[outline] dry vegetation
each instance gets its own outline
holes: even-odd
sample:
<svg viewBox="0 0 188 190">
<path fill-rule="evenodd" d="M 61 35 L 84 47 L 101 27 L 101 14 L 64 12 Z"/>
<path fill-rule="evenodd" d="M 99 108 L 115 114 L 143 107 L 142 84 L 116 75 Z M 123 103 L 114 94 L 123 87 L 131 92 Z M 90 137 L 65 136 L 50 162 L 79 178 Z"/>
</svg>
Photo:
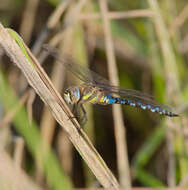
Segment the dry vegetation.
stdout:
<svg viewBox="0 0 188 190">
<path fill-rule="evenodd" d="M 188 144 L 187 140 L 188 130 L 187 109 L 188 105 L 187 68 L 188 37 L 187 32 L 188 5 L 186 0 L 144 0 L 126 1 L 100 0 L 96 1 L 88 0 L 64 0 L 59 3 L 54 0 L 45 1 L 33 0 L 22 1 L 16 0 L 1 0 L 0 9 L 0 57 L 1 61 L 0 70 L 0 189 L 48 189 L 52 190 L 69 189 L 81 187 L 88 188 L 109 188 L 140 189 L 133 187 L 162 188 L 186 188 L 188 184 Z M 59 49 L 61 59 L 68 54 L 78 63 L 88 67 L 105 77 L 114 85 L 119 85 L 143 91 L 153 95 L 157 101 L 173 106 L 180 117 L 176 118 L 168 118 L 126 106 L 115 105 L 111 106 L 86 106 L 88 120 L 82 129 L 77 121 L 60 95 L 68 86 L 81 83 L 78 79 L 72 75 L 60 64 L 46 53 L 41 47 L 46 43 Z M 19 32 L 20 37 L 14 31 Z"/>
</svg>

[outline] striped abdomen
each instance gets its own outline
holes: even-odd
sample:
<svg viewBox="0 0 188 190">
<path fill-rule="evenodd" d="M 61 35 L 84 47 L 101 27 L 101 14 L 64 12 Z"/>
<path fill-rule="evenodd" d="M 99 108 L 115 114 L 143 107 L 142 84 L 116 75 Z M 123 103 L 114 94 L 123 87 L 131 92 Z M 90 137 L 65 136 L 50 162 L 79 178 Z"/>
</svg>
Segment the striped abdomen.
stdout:
<svg viewBox="0 0 188 190">
<path fill-rule="evenodd" d="M 145 102 L 127 99 L 123 99 L 118 97 L 114 97 L 112 96 L 108 93 L 102 92 L 99 87 L 98 89 L 96 86 L 88 86 L 84 84 L 83 84 L 78 87 L 71 87 L 66 90 L 64 94 L 64 96 L 66 100 L 69 104 L 77 104 L 78 102 L 82 104 L 87 103 L 97 104 L 104 105 L 115 104 L 119 104 L 128 105 L 134 107 L 138 107 L 144 110 L 149 110 L 149 111 L 158 113 L 162 115 L 170 116 L 171 117 L 175 117 L 179 115 L 170 111 L 163 105 L 159 105 L 156 103 L 150 104 Z"/>
<path fill-rule="evenodd" d="M 175 117 L 179 115 L 177 114 L 176 114 L 164 108 L 159 107 L 161 106 L 153 105 L 140 102 L 142 101 L 137 101 L 125 99 L 122 99 L 118 97 L 112 97 L 112 96 L 108 94 L 106 97 L 107 99 L 108 104 L 119 104 L 128 105 L 134 107 L 138 107 L 144 110 L 149 110 L 149 111 L 158 113 L 162 115 L 165 115 L 171 117 Z"/>
</svg>

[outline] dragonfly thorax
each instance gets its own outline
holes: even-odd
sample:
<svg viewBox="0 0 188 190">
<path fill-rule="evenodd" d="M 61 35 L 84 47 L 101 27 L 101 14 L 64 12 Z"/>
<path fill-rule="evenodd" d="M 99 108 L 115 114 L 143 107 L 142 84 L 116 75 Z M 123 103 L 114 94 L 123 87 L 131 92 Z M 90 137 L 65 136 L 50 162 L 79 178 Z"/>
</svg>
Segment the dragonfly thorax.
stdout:
<svg viewBox="0 0 188 190">
<path fill-rule="evenodd" d="M 79 103 L 84 104 L 84 103 L 101 104 L 105 105 L 108 103 L 104 101 L 103 100 L 105 93 L 101 91 L 98 87 L 94 85 L 89 85 L 84 83 L 78 86 L 73 86 L 68 88 L 64 93 L 64 99 L 65 99 L 67 103 L 71 104 L 75 104 Z M 104 99 L 106 100 L 109 98 Z"/>
</svg>

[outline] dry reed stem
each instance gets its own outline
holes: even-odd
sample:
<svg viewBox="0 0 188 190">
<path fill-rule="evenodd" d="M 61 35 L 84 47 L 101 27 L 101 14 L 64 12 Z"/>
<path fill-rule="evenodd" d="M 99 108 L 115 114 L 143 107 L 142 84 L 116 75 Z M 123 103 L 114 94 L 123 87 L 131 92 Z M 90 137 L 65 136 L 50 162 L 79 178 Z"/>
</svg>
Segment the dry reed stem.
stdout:
<svg viewBox="0 0 188 190">
<path fill-rule="evenodd" d="M 65 11 L 71 1 L 72 0 L 66 0 L 62 1 L 60 5 L 56 7 L 56 8 L 48 19 L 47 23 L 47 27 L 50 29 L 53 29 L 57 24 L 59 22 L 62 15 Z"/>
<path fill-rule="evenodd" d="M 28 90 L 29 94 L 28 100 L 26 105 L 27 109 L 28 116 L 30 124 L 31 122 L 32 124 L 33 116 L 33 106 L 32 108 L 33 104 L 34 100 L 35 100 L 36 94 L 34 90 L 32 89 L 30 89 Z"/>
<path fill-rule="evenodd" d="M 113 109 L 114 127 L 116 141 L 117 159 L 118 171 L 120 183 L 122 187 L 130 188 L 131 186 L 131 182 L 129 170 L 128 157 L 125 132 L 125 127 L 123 121 L 123 116 L 122 112 L 121 107 L 120 105 L 113 105 Z M 118 74 L 115 58 L 113 46 L 112 38 L 110 30 L 110 24 L 109 20 L 107 16 L 108 13 L 107 2 L 106 0 L 99 0 L 99 4 L 100 6 L 103 23 L 105 39 L 105 43 L 106 49 L 108 68 L 109 76 L 112 85 L 119 85 Z"/>
<path fill-rule="evenodd" d="M 15 165 L 17 168 L 21 168 L 22 166 L 23 159 L 24 153 L 24 139 L 21 137 L 17 137 L 19 138 L 16 138 L 15 142 L 14 155 L 13 157 Z"/>
<path fill-rule="evenodd" d="M 25 76 L 29 83 L 35 90 L 36 92 L 41 98 L 49 108 L 51 112 L 56 120 L 65 131 L 68 137 L 74 145 L 75 147 L 82 156 L 82 157 L 86 162 L 96 177 L 99 181 L 105 188 L 109 188 L 109 187 L 117 189 L 119 187 L 118 183 L 115 178 L 93 146 L 86 135 L 80 127 L 77 121 L 73 117 L 73 115 L 64 101 L 54 87 L 52 83 L 36 59 L 29 50 L 26 45 L 24 45 L 33 63 L 30 63 L 23 53 L 20 48 L 15 41 L 9 34 L 5 28 L 0 24 L 0 45 L 5 51 L 11 59 L 21 70 Z"/>
<path fill-rule="evenodd" d="M 152 17 L 153 15 L 152 11 L 150 10 L 145 9 L 147 10 L 142 9 L 144 10 L 135 10 L 123 12 L 117 12 L 119 11 L 115 12 L 116 11 L 112 12 L 108 12 L 107 14 L 107 18 L 110 19 L 126 19 L 133 18 L 148 17 Z M 102 15 L 99 13 L 83 13 L 79 15 L 79 19 L 87 20 L 100 19 L 101 19 Z"/>
<path fill-rule="evenodd" d="M 13 162 L 10 157 L 6 152 L 1 149 L 0 150 L 0 188 L 1 190 L 5 189 L 14 190 L 43 190 L 29 178 L 22 169 L 18 168 Z"/>
<path fill-rule="evenodd" d="M 177 30 L 178 32 L 183 24 L 184 24 L 188 17 L 188 4 L 187 4 L 180 13 L 174 20 L 170 27 L 169 31 L 172 36 Z"/>
<path fill-rule="evenodd" d="M 44 43 L 50 33 L 50 31 L 54 29 L 59 21 L 61 17 L 65 11 L 67 7 L 71 1 L 72 0 L 64 0 L 66 1 L 61 1 L 63 2 L 59 4 L 48 19 L 47 24 L 47 25 L 42 31 L 38 37 L 32 49 L 32 52 L 36 55 L 38 54 L 41 49 L 42 44 Z"/>
<path fill-rule="evenodd" d="M 20 33 L 23 37 L 24 41 L 25 41 L 27 45 L 28 44 L 31 38 L 32 32 L 35 22 L 36 13 L 38 6 L 38 5 L 40 1 L 38 0 L 27 0 L 26 3 L 26 9 L 25 7 L 24 11 L 21 24 L 20 29 Z"/>
</svg>

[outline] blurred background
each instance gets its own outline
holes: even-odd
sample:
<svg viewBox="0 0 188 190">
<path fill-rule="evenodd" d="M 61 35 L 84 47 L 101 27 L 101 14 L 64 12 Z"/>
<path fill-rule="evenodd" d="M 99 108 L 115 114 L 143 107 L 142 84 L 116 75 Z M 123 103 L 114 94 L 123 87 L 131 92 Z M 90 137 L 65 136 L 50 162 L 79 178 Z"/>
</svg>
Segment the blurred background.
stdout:
<svg viewBox="0 0 188 190">
<path fill-rule="evenodd" d="M 67 86 L 80 84 L 79 80 L 66 71 L 64 67 L 51 57 L 46 57 L 42 51 L 42 45 L 46 43 L 58 48 L 62 55 L 67 54 L 71 55 L 76 62 L 90 68 L 115 84 L 147 93 L 153 95 L 156 101 L 173 107 L 175 112 L 181 115 L 177 118 L 169 118 L 128 106 L 114 107 L 110 106 L 86 105 L 88 120 L 83 128 L 86 133 L 122 187 L 136 186 L 141 187 L 161 187 L 188 186 L 188 143 L 187 139 L 188 131 L 187 109 L 188 105 L 188 79 L 187 75 L 188 41 L 188 4 L 186 0 L 121 0 L 117 1 L 109 0 L 102 0 L 98 1 L 88 0 L 1 0 L 0 7 L 0 21 L 3 25 L 17 31 L 39 61 L 58 90 L 62 95 Z M 32 91 L 20 70 L 0 51 L 0 71 L 4 78 L 0 83 L 0 91 L 4 98 L 0 94 L 0 145 L 1 149 L 0 168 L 0 185 L 5 189 L 12 183 L 16 189 L 19 180 L 32 189 L 69 189 L 73 187 L 100 187 L 100 185 L 82 158 L 73 146 L 62 129 L 53 118 L 48 109 L 37 95 Z M 52 152 L 50 159 L 45 163 L 35 151 L 40 152 L 40 147 L 36 147 L 36 142 L 41 139 L 45 141 Z M 7 108 L 7 104 L 13 100 L 12 107 Z M 36 122 L 34 126 L 29 126 L 32 120 Z"/>
</svg>

